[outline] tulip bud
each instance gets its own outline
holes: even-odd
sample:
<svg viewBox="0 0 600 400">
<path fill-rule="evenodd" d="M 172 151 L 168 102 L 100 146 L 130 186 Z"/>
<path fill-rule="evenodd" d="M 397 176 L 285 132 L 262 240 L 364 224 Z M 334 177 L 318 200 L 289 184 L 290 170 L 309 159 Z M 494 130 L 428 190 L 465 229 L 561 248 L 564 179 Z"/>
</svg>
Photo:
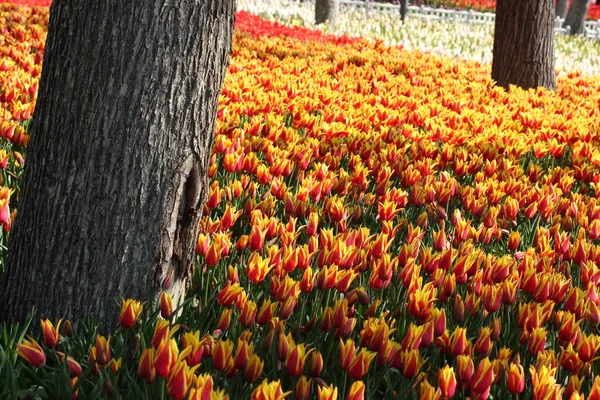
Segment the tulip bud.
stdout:
<svg viewBox="0 0 600 400">
<path fill-rule="evenodd" d="M 170 319 L 172 315 L 173 311 L 173 307 L 172 300 L 171 296 L 167 293 L 162 291 L 160 299 L 160 310 L 162 318 L 166 319 Z"/>
</svg>

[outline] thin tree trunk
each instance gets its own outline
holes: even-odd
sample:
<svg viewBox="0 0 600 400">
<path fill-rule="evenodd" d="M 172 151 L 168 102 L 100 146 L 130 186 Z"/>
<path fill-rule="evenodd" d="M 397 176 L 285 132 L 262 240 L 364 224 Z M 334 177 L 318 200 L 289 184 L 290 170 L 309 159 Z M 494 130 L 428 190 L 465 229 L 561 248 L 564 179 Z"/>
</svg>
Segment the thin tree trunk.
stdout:
<svg viewBox="0 0 600 400">
<path fill-rule="evenodd" d="M 401 20 L 404 21 L 406 17 L 408 6 L 408 0 L 400 0 L 400 8 Z"/>
<path fill-rule="evenodd" d="M 316 0 L 315 5 L 315 24 L 321 24 L 327 22 L 332 26 L 336 26 L 337 25 L 339 10 L 339 0 Z"/>
<path fill-rule="evenodd" d="M 193 267 L 199 220 L 208 189 L 206 177 L 215 125 L 218 99 L 230 53 L 235 9 L 234 0 L 179 1 L 169 0 L 148 0 L 141 2 L 55 0 L 52 6 L 43 68 L 24 173 L 23 186 L 0 297 L 0 321 L 22 321 L 35 305 L 39 317 L 57 319 L 61 317 L 78 318 L 88 314 L 96 315 L 104 328 L 115 325 L 119 311 L 114 299 L 127 298 L 146 299 L 167 287 L 176 298 L 182 297 Z"/>
<path fill-rule="evenodd" d="M 561 19 L 565 19 L 568 9 L 568 0 L 557 0 L 555 8 L 555 13 L 556 17 L 560 17 Z"/>
<path fill-rule="evenodd" d="M 564 27 L 570 26 L 570 34 L 573 35 L 580 34 L 584 33 L 584 26 L 585 20 L 587 16 L 590 4 L 592 0 L 573 0 L 570 6 L 563 24 L 563 28 Z"/>
<path fill-rule="evenodd" d="M 554 37 L 554 5 L 553 0 L 497 0 L 493 52 L 492 77 L 498 85 L 508 89 L 511 84 L 526 88 L 534 88 L 541 86 L 554 90 L 555 86 Z"/>
</svg>

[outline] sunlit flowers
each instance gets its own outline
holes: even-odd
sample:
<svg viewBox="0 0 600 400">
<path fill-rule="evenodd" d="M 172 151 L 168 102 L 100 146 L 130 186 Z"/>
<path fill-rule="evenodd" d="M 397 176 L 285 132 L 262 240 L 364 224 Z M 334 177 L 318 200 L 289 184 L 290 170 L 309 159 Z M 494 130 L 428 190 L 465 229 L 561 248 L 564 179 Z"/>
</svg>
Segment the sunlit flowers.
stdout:
<svg viewBox="0 0 600 400">
<path fill-rule="evenodd" d="M 136 323 L 140 315 L 143 310 L 143 304 L 138 301 L 130 299 L 126 300 L 122 299 L 122 306 L 121 311 L 119 317 L 119 321 L 122 327 L 127 328 L 132 328 Z"/>
</svg>

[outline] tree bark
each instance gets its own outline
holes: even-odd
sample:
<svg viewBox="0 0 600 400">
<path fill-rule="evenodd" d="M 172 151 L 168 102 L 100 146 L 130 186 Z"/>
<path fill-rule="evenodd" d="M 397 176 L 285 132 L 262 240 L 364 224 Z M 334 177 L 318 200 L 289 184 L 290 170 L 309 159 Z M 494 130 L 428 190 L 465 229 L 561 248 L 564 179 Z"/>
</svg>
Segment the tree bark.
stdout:
<svg viewBox="0 0 600 400">
<path fill-rule="evenodd" d="M 315 5 L 315 24 L 321 24 L 327 22 L 332 26 L 336 26 L 337 25 L 339 10 L 339 0 L 316 0 Z"/>
<path fill-rule="evenodd" d="M 400 8 L 401 20 L 404 21 L 406 17 L 408 6 L 408 0 L 400 0 Z"/>
<path fill-rule="evenodd" d="M 573 35 L 580 34 L 584 33 L 584 26 L 585 20 L 587 16 L 590 4 L 592 0 L 573 0 L 570 6 L 563 24 L 563 28 L 564 27 L 570 26 L 570 34 Z"/>
<path fill-rule="evenodd" d="M 565 18 L 568 10 L 568 0 L 557 0 L 555 8 L 555 16 L 560 18 L 563 19 Z"/>
<path fill-rule="evenodd" d="M 498 0 L 496 10 L 495 29 L 493 51 L 492 77 L 498 85 L 508 89 L 511 84 L 526 88 L 535 88 L 541 85 L 551 90 L 555 90 L 554 31 L 554 5 L 553 0 Z"/>
<path fill-rule="evenodd" d="M 0 297 L 0 321 L 23 321 L 34 305 L 39 317 L 57 319 L 62 317 L 77 318 L 91 314 L 96 315 L 104 328 L 117 324 L 118 309 L 114 301 L 123 298 L 145 299 L 157 296 L 163 287 L 178 299 L 183 296 L 194 264 L 198 226 L 208 189 L 207 170 L 216 121 L 217 103 L 230 53 L 235 9 L 235 0 L 148 0 L 141 2 L 55 0 L 52 6 L 42 74 L 23 180 L 23 186 Z"/>
</svg>

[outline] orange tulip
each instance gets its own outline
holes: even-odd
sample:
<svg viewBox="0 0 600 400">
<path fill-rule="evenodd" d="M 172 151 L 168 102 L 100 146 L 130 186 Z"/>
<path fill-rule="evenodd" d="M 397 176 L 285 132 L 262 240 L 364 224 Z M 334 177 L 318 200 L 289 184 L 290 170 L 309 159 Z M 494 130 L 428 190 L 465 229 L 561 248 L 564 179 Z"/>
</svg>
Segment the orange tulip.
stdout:
<svg viewBox="0 0 600 400">
<path fill-rule="evenodd" d="M 296 393 L 294 399 L 297 400 L 308 400 L 310 395 L 311 384 L 312 380 L 310 379 L 306 380 L 308 379 L 304 376 L 301 376 L 296 385 Z"/>
<path fill-rule="evenodd" d="M 438 376 L 437 378 L 438 386 L 441 392 L 443 398 L 450 398 L 454 395 L 456 388 L 457 383 L 453 368 L 447 365 L 438 371 Z"/>
<path fill-rule="evenodd" d="M 523 368 L 520 364 L 516 363 L 511 363 L 508 371 L 507 372 L 507 387 L 510 393 L 518 395 L 524 390 L 525 381 L 525 377 Z"/>
</svg>

